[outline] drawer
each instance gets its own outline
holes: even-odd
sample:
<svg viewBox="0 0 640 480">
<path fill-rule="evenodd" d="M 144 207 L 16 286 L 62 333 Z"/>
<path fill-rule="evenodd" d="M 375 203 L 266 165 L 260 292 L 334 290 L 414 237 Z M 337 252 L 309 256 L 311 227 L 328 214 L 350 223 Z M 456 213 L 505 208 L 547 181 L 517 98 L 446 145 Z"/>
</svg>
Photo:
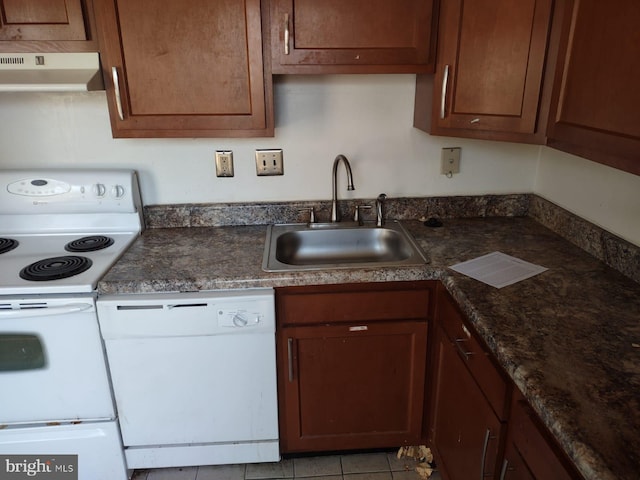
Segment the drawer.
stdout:
<svg viewBox="0 0 640 480">
<path fill-rule="evenodd" d="M 468 326 L 449 294 L 443 290 L 439 292 L 436 317 L 447 337 L 456 347 L 457 352 L 463 360 L 497 415 L 502 420 L 506 419 L 508 383 L 500 370 L 491 359 L 491 354 Z"/>
<path fill-rule="evenodd" d="M 303 325 L 372 321 L 381 321 L 401 319 L 406 320 L 426 320 L 430 315 L 431 299 L 434 283 L 427 281 L 418 282 L 401 282 L 331 285 L 276 288 L 276 306 L 278 326 Z"/>
</svg>

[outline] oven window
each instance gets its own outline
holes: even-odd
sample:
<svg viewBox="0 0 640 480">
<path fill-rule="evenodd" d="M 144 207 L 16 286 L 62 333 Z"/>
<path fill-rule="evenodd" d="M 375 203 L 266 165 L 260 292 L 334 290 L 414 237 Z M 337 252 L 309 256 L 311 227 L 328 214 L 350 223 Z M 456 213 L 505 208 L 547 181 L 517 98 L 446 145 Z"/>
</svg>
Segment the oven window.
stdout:
<svg viewBox="0 0 640 480">
<path fill-rule="evenodd" d="M 44 348 L 39 337 L 32 334 L 4 334 L 0 333 L 0 372 L 30 370 L 44 368 L 45 364 L 45 359 Z"/>
</svg>

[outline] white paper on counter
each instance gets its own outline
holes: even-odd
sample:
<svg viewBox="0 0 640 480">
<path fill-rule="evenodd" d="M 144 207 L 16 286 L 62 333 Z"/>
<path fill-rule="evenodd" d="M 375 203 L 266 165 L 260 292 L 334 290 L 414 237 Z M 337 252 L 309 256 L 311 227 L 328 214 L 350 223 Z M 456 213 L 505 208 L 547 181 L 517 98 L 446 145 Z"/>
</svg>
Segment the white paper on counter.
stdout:
<svg viewBox="0 0 640 480">
<path fill-rule="evenodd" d="M 543 272 L 547 270 L 547 268 L 527 262 L 512 256 L 507 255 L 501 252 L 494 252 L 448 267 L 453 270 L 492 286 L 496 288 L 501 288 L 531 277 Z"/>
</svg>

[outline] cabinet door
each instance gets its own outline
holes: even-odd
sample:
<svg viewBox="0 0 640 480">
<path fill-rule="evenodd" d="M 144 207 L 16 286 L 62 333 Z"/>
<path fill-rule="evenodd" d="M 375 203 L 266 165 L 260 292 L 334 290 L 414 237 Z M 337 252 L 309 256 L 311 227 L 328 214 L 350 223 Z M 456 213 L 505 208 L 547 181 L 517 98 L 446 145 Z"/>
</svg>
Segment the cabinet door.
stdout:
<svg viewBox="0 0 640 480">
<path fill-rule="evenodd" d="M 551 22 L 552 0 L 442 0 L 440 12 L 438 58 L 433 85 L 424 85 L 425 79 L 419 77 L 417 85 L 415 126 L 434 134 L 510 140 L 509 134 L 532 135 L 537 131 L 539 105 L 542 89 L 547 43 Z M 432 104 L 431 112 L 426 112 L 422 104 Z M 426 99 L 426 95 L 433 95 L 433 103 Z"/>
<path fill-rule="evenodd" d="M 391 2 L 386 0 L 273 0 L 271 11 L 271 32 L 273 73 L 350 73 L 433 72 L 435 53 L 435 40 L 438 0 L 398 0 Z"/>
<path fill-rule="evenodd" d="M 640 3 L 636 0 L 621 0 L 612 4 L 595 0 L 575 0 L 573 14 L 566 28 L 567 35 L 564 41 L 555 85 L 548 136 L 550 146 L 640 175 L 640 61 Z"/>
<path fill-rule="evenodd" d="M 446 478 L 453 480 L 462 480 L 478 478 L 495 478 L 502 425 L 467 368 L 454 343 L 449 341 L 441 327 L 437 326 L 435 330 L 435 369 L 432 404 L 431 441 L 439 467 L 446 473 Z"/>
<path fill-rule="evenodd" d="M 278 332 L 281 452 L 320 451 L 392 447 L 420 444 L 425 374 L 427 325 L 425 321 L 396 321 L 389 322 L 310 327 L 286 327 Z"/>
<path fill-rule="evenodd" d="M 62 40 L 87 40 L 87 34 L 81 0 L 0 0 L 0 40 L 22 41 L 43 40 L 49 41 Z"/>
<path fill-rule="evenodd" d="M 96 13 L 101 29 L 102 59 L 114 137 L 201 137 L 224 136 L 265 136 L 273 134 L 271 78 L 264 75 L 260 0 L 186 0 L 182 1 L 132 0 L 96 0 Z"/>
<path fill-rule="evenodd" d="M 504 457 L 501 470 L 501 480 L 569 480 L 582 478 L 559 451 L 549 433 L 541 427 L 540 422 L 520 392 L 516 391 L 513 397 L 511 413 L 509 420 Z"/>
</svg>

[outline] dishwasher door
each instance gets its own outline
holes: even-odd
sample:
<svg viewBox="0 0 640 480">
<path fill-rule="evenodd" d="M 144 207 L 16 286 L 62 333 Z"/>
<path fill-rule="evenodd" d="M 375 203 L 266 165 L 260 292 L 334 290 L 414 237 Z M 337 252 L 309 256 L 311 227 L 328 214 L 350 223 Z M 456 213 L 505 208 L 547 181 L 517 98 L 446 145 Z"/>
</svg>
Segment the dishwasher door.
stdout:
<svg viewBox="0 0 640 480">
<path fill-rule="evenodd" d="M 127 460 L 129 468 L 148 468 L 174 466 L 278 461 L 279 457 L 275 349 L 275 319 L 272 290 L 248 293 L 213 293 L 166 295 L 147 295 L 105 298 L 98 301 L 99 318 L 104 339 Z"/>
</svg>

